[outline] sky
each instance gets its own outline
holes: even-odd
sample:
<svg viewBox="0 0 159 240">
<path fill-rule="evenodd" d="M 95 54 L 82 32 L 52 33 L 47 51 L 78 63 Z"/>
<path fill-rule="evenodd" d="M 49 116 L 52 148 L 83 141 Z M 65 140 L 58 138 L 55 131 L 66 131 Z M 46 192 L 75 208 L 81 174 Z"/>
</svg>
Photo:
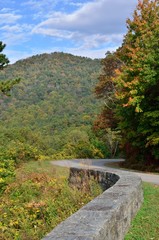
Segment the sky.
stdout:
<svg viewBox="0 0 159 240">
<path fill-rule="evenodd" d="M 104 58 L 106 51 L 115 51 L 122 43 L 123 37 L 127 30 L 126 25 L 126 19 L 132 17 L 135 8 L 137 4 L 137 0 L 4 0 L 0 0 L 0 40 L 7 45 L 3 52 L 7 55 L 11 63 L 38 54 L 56 52 L 63 52 L 70 53 L 74 55 L 83 56 L 93 58 Z"/>
</svg>

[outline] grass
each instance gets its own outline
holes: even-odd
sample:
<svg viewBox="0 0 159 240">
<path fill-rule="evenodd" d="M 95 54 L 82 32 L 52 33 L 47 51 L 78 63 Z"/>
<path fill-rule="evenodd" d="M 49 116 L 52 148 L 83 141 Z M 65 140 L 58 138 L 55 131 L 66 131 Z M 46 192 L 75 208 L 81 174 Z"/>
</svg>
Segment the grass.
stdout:
<svg viewBox="0 0 159 240">
<path fill-rule="evenodd" d="M 101 189 L 96 183 L 92 182 L 90 184 L 90 192 L 70 188 L 67 181 L 69 170 L 64 168 L 51 166 L 49 162 L 30 162 L 22 165 L 16 172 L 16 177 L 15 181 L 11 183 L 0 197 L 0 239 L 7 240 L 35 240 L 40 239 L 54 228 L 58 224 L 80 208 L 93 198 L 101 193 Z"/>
<path fill-rule="evenodd" d="M 145 183 L 143 183 L 144 195 L 144 202 L 142 206 L 134 220 L 132 222 L 131 227 L 129 231 L 124 240 L 159 240 L 159 186 L 151 184 Z"/>
</svg>

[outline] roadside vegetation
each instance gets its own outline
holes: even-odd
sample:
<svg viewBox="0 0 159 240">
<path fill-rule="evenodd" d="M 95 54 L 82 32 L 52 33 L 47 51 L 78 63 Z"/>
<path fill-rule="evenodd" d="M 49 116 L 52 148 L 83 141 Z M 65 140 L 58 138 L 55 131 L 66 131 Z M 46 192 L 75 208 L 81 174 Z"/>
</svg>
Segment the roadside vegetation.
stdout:
<svg viewBox="0 0 159 240">
<path fill-rule="evenodd" d="M 41 239 L 44 235 L 52 230 L 55 226 L 82 207 L 82 206 L 101 193 L 102 191 L 98 184 L 93 181 L 89 183 L 89 188 L 85 190 L 70 187 L 67 180 L 69 172 L 69 169 L 54 167 L 49 162 L 44 161 L 40 162 L 36 161 L 23 164 L 16 170 L 15 180 L 8 185 L 6 189 L 0 197 L 0 239 L 7 240 L 34 240 Z"/>
<path fill-rule="evenodd" d="M 159 186 L 147 183 L 143 183 L 144 193 L 144 201 L 142 206 L 134 220 L 132 222 L 131 227 L 128 233 L 125 238 L 125 240 L 158 240 L 159 238 L 159 206 L 158 202 L 159 196 Z"/>
</svg>

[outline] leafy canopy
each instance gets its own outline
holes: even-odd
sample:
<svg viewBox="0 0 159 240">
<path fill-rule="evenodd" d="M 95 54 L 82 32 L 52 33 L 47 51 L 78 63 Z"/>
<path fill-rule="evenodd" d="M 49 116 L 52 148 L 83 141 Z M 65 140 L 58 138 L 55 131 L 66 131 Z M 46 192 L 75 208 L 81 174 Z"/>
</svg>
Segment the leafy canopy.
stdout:
<svg viewBox="0 0 159 240">
<path fill-rule="evenodd" d="M 121 130 L 123 147 L 126 153 L 128 159 L 132 158 L 133 160 L 137 159 L 145 161 L 148 163 L 156 162 L 159 157 L 159 132 L 158 128 L 159 124 L 159 0 L 145 0 L 139 1 L 132 18 L 127 20 L 127 33 L 124 38 L 122 46 L 112 55 L 123 64 L 122 65 L 112 70 L 112 73 L 108 80 L 113 84 L 115 91 L 113 90 L 111 97 L 115 103 L 112 110 L 116 125 Z M 106 87 L 105 91 L 108 91 L 108 81 L 106 77 L 102 88 Z M 106 113 L 110 111 L 106 105 L 105 110 Z M 105 62 L 108 61 L 108 57 L 106 57 Z M 109 117 L 107 113 L 107 117 L 109 121 Z"/>
</svg>

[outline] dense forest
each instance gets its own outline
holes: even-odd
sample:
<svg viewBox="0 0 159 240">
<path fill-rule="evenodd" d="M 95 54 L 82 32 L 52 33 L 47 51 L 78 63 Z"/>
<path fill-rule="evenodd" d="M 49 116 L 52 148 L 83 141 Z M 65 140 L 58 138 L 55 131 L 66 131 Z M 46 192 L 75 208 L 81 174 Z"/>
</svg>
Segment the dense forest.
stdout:
<svg viewBox="0 0 159 240">
<path fill-rule="evenodd" d="M 21 78 L 20 83 L 16 84 L 11 90 L 9 96 L 1 94 L 0 101 L 0 152 L 3 157 L 14 159 L 17 163 L 21 160 L 45 158 L 50 157 L 51 159 L 74 158 L 89 158 L 91 157 L 100 158 L 107 154 L 106 146 L 95 137 L 91 129 L 91 126 L 97 114 L 100 110 L 100 101 L 96 100 L 93 91 L 101 70 L 100 60 L 74 56 L 70 54 L 59 53 L 55 53 L 49 54 L 44 54 L 31 57 L 17 62 L 4 68 L 0 75 L 1 81 L 8 79 Z"/>
</svg>

